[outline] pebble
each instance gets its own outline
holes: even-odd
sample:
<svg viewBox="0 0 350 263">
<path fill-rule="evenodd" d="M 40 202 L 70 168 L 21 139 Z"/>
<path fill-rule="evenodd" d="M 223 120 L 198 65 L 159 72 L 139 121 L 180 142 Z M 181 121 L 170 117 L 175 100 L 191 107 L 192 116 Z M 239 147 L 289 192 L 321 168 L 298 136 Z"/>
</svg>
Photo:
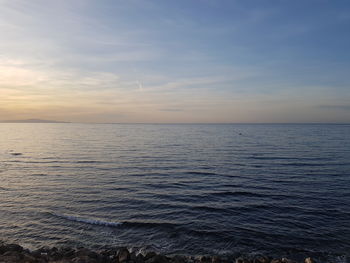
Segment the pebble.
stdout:
<svg viewBox="0 0 350 263">
<path fill-rule="evenodd" d="M 215 256 L 199 256 L 195 257 L 191 256 L 183 256 L 179 255 L 167 256 L 153 252 L 148 252 L 145 256 L 140 253 L 131 252 L 125 247 L 106 249 L 101 250 L 97 252 L 83 247 L 75 249 L 70 247 L 64 247 L 58 248 L 54 247 L 50 248 L 46 246 L 34 251 L 30 251 L 16 244 L 5 244 L 0 242 L 0 263 L 234 263 L 297 263 L 289 258 L 275 258 L 273 259 L 264 255 L 255 256 L 253 260 L 242 257 L 232 258 Z M 306 257 L 303 263 L 316 263 L 314 259 L 310 257 Z"/>
<path fill-rule="evenodd" d="M 130 254 L 127 248 L 121 248 L 118 252 L 118 262 L 122 263 L 123 262 L 127 262 L 130 258 Z"/>
<path fill-rule="evenodd" d="M 304 262 L 307 263 L 315 263 L 315 262 L 311 257 L 307 257 L 309 258 L 306 258 Z"/>
</svg>

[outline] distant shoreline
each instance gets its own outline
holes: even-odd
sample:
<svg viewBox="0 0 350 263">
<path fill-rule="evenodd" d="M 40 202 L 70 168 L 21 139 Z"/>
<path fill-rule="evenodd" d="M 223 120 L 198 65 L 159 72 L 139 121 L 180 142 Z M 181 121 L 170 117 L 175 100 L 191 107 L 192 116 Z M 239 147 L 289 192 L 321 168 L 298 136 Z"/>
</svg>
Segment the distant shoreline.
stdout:
<svg viewBox="0 0 350 263">
<path fill-rule="evenodd" d="M 0 121 L 0 123 L 69 123 L 71 122 L 60 121 L 50 120 L 34 119 L 25 119 L 23 120 L 4 120 Z"/>
</svg>

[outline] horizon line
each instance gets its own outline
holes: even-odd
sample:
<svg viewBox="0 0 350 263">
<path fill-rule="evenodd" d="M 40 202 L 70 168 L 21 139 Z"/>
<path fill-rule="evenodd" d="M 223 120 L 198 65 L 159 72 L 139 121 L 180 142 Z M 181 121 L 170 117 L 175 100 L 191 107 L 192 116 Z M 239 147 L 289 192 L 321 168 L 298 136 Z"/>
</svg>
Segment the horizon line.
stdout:
<svg viewBox="0 0 350 263">
<path fill-rule="evenodd" d="M 0 123 L 5 123 L 28 124 L 83 124 L 145 124 L 156 125 L 187 124 L 196 124 L 200 125 L 209 124 L 217 125 L 244 124 L 312 124 L 323 124 L 346 125 L 350 125 L 350 122 L 90 122 L 68 121 L 47 120 L 41 119 L 24 119 L 22 120 L 0 120 Z"/>
</svg>

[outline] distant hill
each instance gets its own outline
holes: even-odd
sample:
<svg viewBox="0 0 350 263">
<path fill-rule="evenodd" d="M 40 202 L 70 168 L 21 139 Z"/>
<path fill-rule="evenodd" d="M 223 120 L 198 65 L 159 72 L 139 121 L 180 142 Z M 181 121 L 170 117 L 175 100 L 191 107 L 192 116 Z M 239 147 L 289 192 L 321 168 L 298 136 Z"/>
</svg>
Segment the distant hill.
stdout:
<svg viewBox="0 0 350 263">
<path fill-rule="evenodd" d="M 23 120 L 5 120 L 1 121 L 0 119 L 0 123 L 66 123 L 68 122 L 58 121 L 50 120 L 34 119 L 27 119 Z"/>
</svg>

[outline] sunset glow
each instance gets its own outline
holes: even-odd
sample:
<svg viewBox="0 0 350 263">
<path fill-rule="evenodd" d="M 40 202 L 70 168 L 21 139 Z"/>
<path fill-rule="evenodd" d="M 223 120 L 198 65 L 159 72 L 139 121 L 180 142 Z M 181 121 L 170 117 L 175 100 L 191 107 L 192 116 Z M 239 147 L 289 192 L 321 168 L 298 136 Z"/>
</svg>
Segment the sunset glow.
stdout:
<svg viewBox="0 0 350 263">
<path fill-rule="evenodd" d="M 241 1 L 46 1 L 1 0 L 0 12 L 0 120 L 35 118 L 77 122 L 287 122 L 350 122 L 350 93 L 348 71 L 350 62 L 348 48 L 349 44 L 350 8 L 346 2 L 316 1 L 269 1 L 264 4 L 260 1 L 247 2 Z"/>
</svg>

